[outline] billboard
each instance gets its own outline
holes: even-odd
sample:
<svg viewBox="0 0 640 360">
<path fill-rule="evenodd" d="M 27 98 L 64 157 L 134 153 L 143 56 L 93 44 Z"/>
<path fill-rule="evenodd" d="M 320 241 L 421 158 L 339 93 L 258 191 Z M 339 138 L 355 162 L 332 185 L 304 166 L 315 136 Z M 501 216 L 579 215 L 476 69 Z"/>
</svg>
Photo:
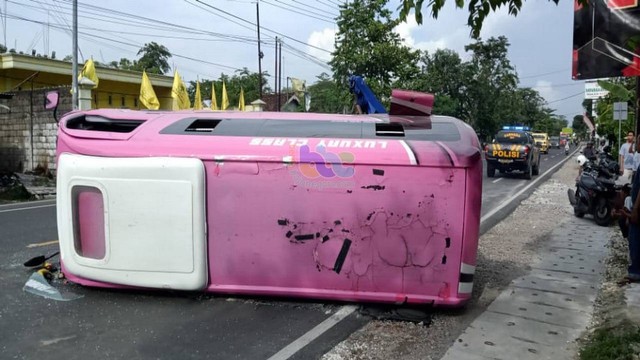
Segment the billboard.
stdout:
<svg viewBox="0 0 640 360">
<path fill-rule="evenodd" d="M 604 89 L 599 85 L 597 81 L 593 80 L 589 80 L 591 81 L 585 81 L 585 99 L 589 99 L 596 100 L 605 97 L 608 93 L 608 91 Z"/>
<path fill-rule="evenodd" d="M 640 11 L 639 0 L 591 0 L 588 5 L 574 4 L 574 23 L 572 77 L 577 80 L 624 76 L 640 76 Z"/>
</svg>

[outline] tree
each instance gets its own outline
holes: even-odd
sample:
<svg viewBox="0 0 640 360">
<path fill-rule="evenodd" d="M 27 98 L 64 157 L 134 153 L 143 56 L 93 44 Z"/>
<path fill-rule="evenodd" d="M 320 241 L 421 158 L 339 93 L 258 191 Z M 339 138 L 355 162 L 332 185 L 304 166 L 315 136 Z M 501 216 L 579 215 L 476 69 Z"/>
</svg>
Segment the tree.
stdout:
<svg viewBox="0 0 640 360">
<path fill-rule="evenodd" d="M 438 100 L 434 104 L 434 113 L 462 118 L 462 105 L 465 95 L 464 93 L 465 75 L 464 67 L 461 59 L 457 52 L 449 49 L 439 49 L 432 56 L 425 52 L 421 58 L 422 66 L 422 71 L 414 83 L 414 89 L 420 91 L 434 94 Z"/>
<path fill-rule="evenodd" d="M 364 77 L 368 85 L 377 96 L 385 101 L 389 96 L 393 84 L 404 85 L 409 84 L 419 72 L 416 64 L 419 57 L 419 52 L 403 45 L 399 36 L 393 29 L 400 23 L 392 18 L 392 12 L 385 7 L 389 0 L 356 0 L 340 5 L 341 11 L 337 20 L 338 30 L 335 50 L 330 64 L 334 74 L 334 78 L 338 84 L 346 84 L 346 80 L 349 75 L 359 75 Z"/>
<path fill-rule="evenodd" d="M 120 69 L 127 70 L 136 70 L 137 68 L 137 63 L 134 59 L 134 61 L 132 61 L 126 58 L 121 58 L 119 62 L 117 67 Z"/>
<path fill-rule="evenodd" d="M 510 15 L 516 16 L 520 11 L 524 2 L 523 0 L 469 0 L 467 7 L 469 12 L 467 24 L 471 29 L 471 34 L 474 38 L 478 38 L 485 18 L 492 12 L 503 6 L 507 6 Z M 410 14 L 413 10 L 415 13 L 415 18 L 418 24 L 422 24 L 424 0 L 403 0 L 400 6 L 400 19 L 404 21 Z M 431 10 L 431 15 L 436 19 L 447 0 L 432 0 L 427 3 L 426 8 Z M 464 0 L 455 0 L 455 4 L 457 8 L 462 8 L 466 5 Z M 577 0 L 577 2 L 583 5 L 588 5 L 589 0 Z M 548 0 L 557 4 L 560 0 Z"/>
<path fill-rule="evenodd" d="M 224 80 L 228 96 L 230 108 L 237 107 L 241 88 L 243 88 L 245 100 L 248 104 L 259 98 L 259 76 L 257 72 L 251 72 L 246 68 L 239 70 L 232 76 L 221 74 L 219 78 L 214 81 L 218 107 L 221 103 L 222 87 L 222 81 Z M 200 88 L 203 101 L 211 99 L 211 88 L 212 80 L 203 78 L 200 82 Z M 191 101 L 193 102 L 195 98 L 196 81 L 190 81 L 187 90 Z M 267 84 L 268 72 L 263 72 L 262 80 L 263 88 L 263 92 L 270 93 L 271 89 Z"/>
<path fill-rule="evenodd" d="M 346 109 L 350 109 L 351 105 L 349 91 L 337 83 L 327 74 L 324 72 L 317 77 L 317 82 L 307 88 L 312 100 L 310 110 L 311 112 L 328 113 L 342 113 L 346 107 Z"/>
<path fill-rule="evenodd" d="M 628 78 L 619 78 L 606 82 L 598 82 L 610 91 L 608 95 L 597 102 L 597 116 L 596 121 L 598 134 L 607 138 L 614 139 L 618 139 L 619 132 L 624 135 L 629 131 L 635 131 L 635 123 L 634 125 L 635 112 L 632 99 L 635 91 L 635 78 L 626 77 Z M 628 102 L 628 117 L 619 124 L 617 120 L 613 120 L 613 102 Z"/>
<path fill-rule="evenodd" d="M 583 119 L 583 115 L 574 115 L 572 123 L 572 127 L 574 131 L 577 135 L 583 137 L 581 136 L 587 135 L 586 134 L 588 130 L 587 126 L 584 122 Z"/>
<path fill-rule="evenodd" d="M 463 107 L 463 115 L 479 134 L 481 138 L 488 138 L 496 133 L 503 123 L 512 121 L 514 96 L 511 94 L 517 90 L 518 77 L 507 56 L 509 44 L 505 36 L 501 36 L 497 38 L 492 37 L 486 41 L 479 40 L 466 46 L 464 50 L 472 52 L 472 58 L 464 68 L 467 83 L 465 91 L 466 95 Z"/>
<path fill-rule="evenodd" d="M 166 47 L 153 42 L 144 45 L 137 53 L 138 56 L 142 55 L 138 60 L 135 67 L 138 71 L 146 70 L 149 73 L 164 74 L 171 70 L 168 61 L 172 55 Z"/>
</svg>

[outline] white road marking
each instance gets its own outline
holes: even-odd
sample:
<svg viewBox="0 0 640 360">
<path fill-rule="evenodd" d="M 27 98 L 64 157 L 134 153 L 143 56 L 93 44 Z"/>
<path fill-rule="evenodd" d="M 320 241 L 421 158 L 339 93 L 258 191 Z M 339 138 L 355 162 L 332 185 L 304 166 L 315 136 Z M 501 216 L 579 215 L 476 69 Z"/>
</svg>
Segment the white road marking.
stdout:
<svg viewBox="0 0 640 360">
<path fill-rule="evenodd" d="M 48 203 L 55 204 L 56 200 L 54 199 L 46 199 L 42 200 L 37 200 L 25 202 L 20 202 L 4 204 L 0 205 L 0 209 L 2 208 L 13 207 L 21 205 L 28 205 L 33 204 Z"/>
<path fill-rule="evenodd" d="M 72 336 L 56 338 L 49 340 L 41 340 L 40 342 L 42 346 L 46 346 L 58 343 L 58 342 L 63 341 L 70 340 L 76 338 L 76 335 L 70 335 Z"/>
<path fill-rule="evenodd" d="M 53 207 L 57 205 L 55 204 L 50 204 L 48 205 L 44 205 L 28 207 L 12 209 L 0 210 L 0 213 L 9 212 L 19 211 L 35 209 L 42 208 Z"/>
<path fill-rule="evenodd" d="M 494 183 L 496 183 L 504 179 L 502 178 L 498 178 L 498 179 L 491 181 Z"/>
<path fill-rule="evenodd" d="M 268 360 L 283 360 L 288 359 L 300 350 L 323 334 L 335 325 L 354 312 L 358 308 L 353 305 L 348 305 L 342 307 L 328 318 L 291 343 L 269 358 Z"/>
<path fill-rule="evenodd" d="M 54 241 L 50 241 L 39 243 L 35 243 L 27 245 L 26 247 L 29 248 L 39 247 L 51 245 L 57 244 L 60 242 L 57 240 L 52 240 Z"/>
</svg>

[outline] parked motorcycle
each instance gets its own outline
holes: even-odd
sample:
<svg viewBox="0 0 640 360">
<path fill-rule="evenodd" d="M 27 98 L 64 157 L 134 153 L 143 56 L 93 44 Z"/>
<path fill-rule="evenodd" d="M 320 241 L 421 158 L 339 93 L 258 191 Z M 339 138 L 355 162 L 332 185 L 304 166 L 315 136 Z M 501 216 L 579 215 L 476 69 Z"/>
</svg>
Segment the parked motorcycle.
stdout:
<svg viewBox="0 0 640 360">
<path fill-rule="evenodd" d="M 575 216 L 581 218 L 586 214 L 593 214 L 596 224 L 602 226 L 607 226 L 611 223 L 612 214 L 611 214 L 617 194 L 623 187 L 615 183 L 617 176 L 611 169 L 618 165 L 605 159 L 597 164 L 587 160 L 583 154 L 578 157 L 578 162 L 581 166 L 582 170 L 576 182 L 576 190 L 569 189 L 568 194 L 569 200 L 573 207 Z"/>
</svg>

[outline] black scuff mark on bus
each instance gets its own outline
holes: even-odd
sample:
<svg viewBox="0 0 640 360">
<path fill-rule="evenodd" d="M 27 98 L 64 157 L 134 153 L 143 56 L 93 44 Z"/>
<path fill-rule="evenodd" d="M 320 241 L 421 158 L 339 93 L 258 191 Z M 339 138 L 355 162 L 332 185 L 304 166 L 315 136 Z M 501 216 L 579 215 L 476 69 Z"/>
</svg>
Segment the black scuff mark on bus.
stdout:
<svg viewBox="0 0 640 360">
<path fill-rule="evenodd" d="M 384 176 L 385 172 L 384 170 L 380 169 L 374 169 L 372 170 L 373 174 L 373 175 L 380 176 Z"/>
<path fill-rule="evenodd" d="M 285 218 L 283 219 L 278 219 L 277 223 L 281 226 L 285 226 L 289 224 L 289 220 Z"/>
<path fill-rule="evenodd" d="M 453 171 L 452 170 L 446 180 L 447 182 L 452 183 L 453 183 L 453 180 L 454 176 L 455 176 Z"/>
<path fill-rule="evenodd" d="M 370 213 L 369 213 L 366 219 L 368 221 L 370 221 L 373 216 L 376 212 L 375 211 Z M 394 213 L 390 214 L 393 215 L 393 214 Z"/>
<path fill-rule="evenodd" d="M 324 237 L 323 235 L 322 242 L 323 243 L 324 243 L 330 239 L 331 238 L 327 235 L 325 235 Z"/>
<path fill-rule="evenodd" d="M 289 230 L 285 235 L 287 238 L 291 238 L 291 237 L 293 234 L 293 232 Z"/>
<path fill-rule="evenodd" d="M 347 190 L 347 194 L 348 192 L 349 194 L 353 193 L 353 190 Z"/>
<path fill-rule="evenodd" d="M 369 185 L 367 186 L 363 186 L 360 188 L 365 189 L 371 189 L 375 191 L 382 190 L 386 189 L 385 188 L 385 186 L 377 185 Z"/>
<path fill-rule="evenodd" d="M 346 238 L 343 243 L 342 247 L 336 259 L 335 264 L 333 270 L 334 271 L 339 275 L 341 271 L 345 260 L 349 251 L 352 242 L 350 239 Z"/>
<path fill-rule="evenodd" d="M 336 220 L 334 221 L 334 225 L 335 225 L 337 226 L 342 224 L 341 220 Z"/>
<path fill-rule="evenodd" d="M 297 241 L 301 241 L 312 240 L 315 238 L 315 234 L 305 234 L 301 235 L 295 235 L 294 238 Z"/>
</svg>

